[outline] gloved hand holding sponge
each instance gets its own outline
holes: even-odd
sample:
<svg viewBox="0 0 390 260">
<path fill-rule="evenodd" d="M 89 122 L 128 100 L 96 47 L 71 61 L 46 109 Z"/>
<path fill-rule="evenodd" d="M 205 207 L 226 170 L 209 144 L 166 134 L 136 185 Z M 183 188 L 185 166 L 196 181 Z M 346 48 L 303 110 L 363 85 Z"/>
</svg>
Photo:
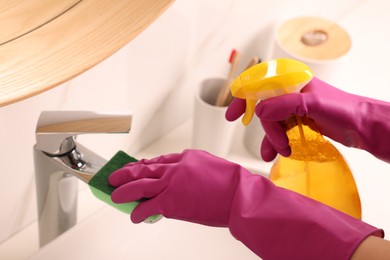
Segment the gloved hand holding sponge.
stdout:
<svg viewBox="0 0 390 260">
<path fill-rule="evenodd" d="M 361 221 L 325 205 L 296 193 L 276 186 L 264 177 L 251 173 L 241 166 L 210 154 L 204 151 L 192 150 L 186 150 L 182 153 L 165 155 L 149 160 L 142 160 L 127 165 L 111 174 L 109 178 L 109 184 L 118 187 L 112 194 L 112 200 L 116 203 L 124 203 L 146 198 L 150 199 L 139 204 L 132 212 L 131 219 L 134 223 L 140 223 L 151 215 L 161 214 L 165 217 L 218 227 L 227 227 L 235 238 L 242 242 L 255 253 L 264 259 L 349 259 L 356 248 L 369 235 L 383 236 L 382 231 Z"/>
<path fill-rule="evenodd" d="M 165 217 L 211 226 L 229 228 L 232 235 L 263 259 L 349 259 L 364 240 L 371 236 L 384 237 L 383 231 L 326 205 L 289 190 L 275 186 L 271 181 L 259 175 L 253 174 L 239 165 L 200 150 L 186 150 L 181 153 L 165 155 L 148 160 L 144 159 L 127 165 L 111 174 L 108 182 L 116 188 L 110 197 L 114 203 L 125 203 L 147 198 L 136 207 L 131 214 L 131 220 L 135 223 L 140 223 L 151 215 L 161 214 Z M 280 123 L 293 114 L 304 115 L 314 119 L 321 133 L 345 145 L 366 150 L 379 158 L 390 162 L 390 148 L 379 136 L 390 136 L 390 117 L 390 104 L 383 102 L 346 93 L 314 78 L 303 88 L 302 93 L 289 94 L 262 101 L 256 106 L 256 115 L 260 118 L 266 133 L 261 149 L 263 160 L 270 161 L 279 153 L 287 157 L 291 152 L 285 131 Z M 246 100 L 235 98 L 229 107 L 226 114 L 227 120 L 235 120 L 248 110 Z"/>
</svg>

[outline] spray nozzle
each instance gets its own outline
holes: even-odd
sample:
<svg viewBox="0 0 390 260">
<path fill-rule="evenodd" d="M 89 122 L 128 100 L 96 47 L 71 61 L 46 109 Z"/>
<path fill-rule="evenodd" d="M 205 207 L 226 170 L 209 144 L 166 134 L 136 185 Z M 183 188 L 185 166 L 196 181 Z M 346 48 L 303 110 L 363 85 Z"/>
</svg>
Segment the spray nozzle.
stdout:
<svg viewBox="0 0 390 260">
<path fill-rule="evenodd" d="M 240 74 L 232 83 L 230 87 L 233 96 L 239 98 L 246 100 L 246 110 L 242 121 L 244 125 L 248 125 L 254 114 L 257 101 L 289 93 L 295 93 L 300 91 L 313 77 L 313 71 L 305 64 L 296 60 L 284 58 L 280 58 L 260 63 L 248 69 Z"/>
</svg>

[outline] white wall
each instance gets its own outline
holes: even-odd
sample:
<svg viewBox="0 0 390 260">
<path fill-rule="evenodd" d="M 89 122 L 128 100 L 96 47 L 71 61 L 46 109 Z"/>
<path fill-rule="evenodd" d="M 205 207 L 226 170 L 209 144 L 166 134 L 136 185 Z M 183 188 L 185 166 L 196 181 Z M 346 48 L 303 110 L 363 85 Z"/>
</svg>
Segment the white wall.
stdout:
<svg viewBox="0 0 390 260">
<path fill-rule="evenodd" d="M 35 186 L 33 172 L 32 147 L 35 141 L 34 130 L 39 113 L 43 110 L 96 110 L 113 111 L 132 110 L 134 114 L 132 134 L 123 136 L 103 135 L 84 138 L 86 144 L 108 158 L 121 148 L 132 154 L 192 116 L 193 89 L 203 78 L 211 76 L 224 76 L 228 70 L 227 60 L 233 47 L 242 51 L 244 60 L 254 55 L 268 58 L 272 39 L 272 31 L 276 22 L 286 17 L 305 14 L 323 16 L 334 20 L 345 27 L 352 35 L 353 47 L 344 76 L 337 84 L 341 88 L 359 94 L 390 100 L 387 62 L 390 58 L 390 34 L 387 26 L 390 22 L 388 11 L 390 6 L 386 0 L 359 1 L 313 0 L 292 1 L 282 0 L 197 0 L 177 0 L 175 4 L 141 35 L 107 60 L 80 76 L 54 89 L 19 103 L 0 108 L 0 134 L 1 154 L 0 158 L 2 185 L 0 192 L 0 243 L 36 218 Z M 360 181 L 373 182 L 373 189 L 361 191 L 363 206 L 368 212 L 364 217 L 372 224 L 390 229 L 390 207 L 386 206 L 383 197 L 384 191 L 390 184 L 390 168 L 361 151 L 353 151 L 340 147 L 348 159 L 360 158 L 374 163 L 351 166 L 355 172 L 359 186 Z M 366 201 L 378 201 L 375 205 Z M 379 216 L 378 209 L 382 210 Z"/>
</svg>

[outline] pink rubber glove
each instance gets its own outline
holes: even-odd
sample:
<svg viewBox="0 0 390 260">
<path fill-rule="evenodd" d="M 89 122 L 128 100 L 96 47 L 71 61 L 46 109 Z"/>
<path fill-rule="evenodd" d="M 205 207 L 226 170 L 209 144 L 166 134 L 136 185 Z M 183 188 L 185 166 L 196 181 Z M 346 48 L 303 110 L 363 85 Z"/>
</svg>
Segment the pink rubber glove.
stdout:
<svg viewBox="0 0 390 260">
<path fill-rule="evenodd" d="M 266 134 L 266 136 L 263 139 L 260 151 L 261 156 L 264 161 L 270 162 L 276 157 L 277 153 L 287 157 L 291 154 L 291 149 L 288 144 L 288 139 L 283 129 L 279 124 L 272 121 L 264 121 L 260 120 L 264 129 L 266 133 L 271 133 L 276 132 L 277 136 L 278 135 L 272 144 Z M 234 98 L 227 110 L 225 114 L 225 118 L 229 121 L 234 121 L 238 119 L 242 115 L 243 115 L 246 109 L 246 100 L 238 98 Z M 283 133 L 280 131 L 283 130 Z"/>
<path fill-rule="evenodd" d="M 132 222 L 139 223 L 151 215 L 160 214 L 166 217 L 212 226 L 223 227 L 228 227 L 235 238 L 242 242 L 255 253 L 264 259 L 297 259 L 301 260 L 308 259 L 349 259 L 356 248 L 368 235 L 384 236 L 382 231 L 325 205 L 288 190 L 277 187 L 264 177 L 253 174 L 236 164 L 214 156 L 204 151 L 192 150 L 186 150 L 182 153 L 173 154 L 129 164 L 110 175 L 109 180 L 110 184 L 118 187 L 112 194 L 112 200 L 117 203 L 124 203 L 145 198 L 150 199 L 139 204 L 131 214 Z"/>
<path fill-rule="evenodd" d="M 390 103 L 347 93 L 336 88 L 316 78 L 315 78 L 303 88 L 302 93 L 290 94 L 268 99 L 259 103 L 256 108 L 256 114 L 260 119 L 265 132 L 266 136 L 263 140 L 261 148 L 261 155 L 265 161 L 272 161 L 278 153 L 287 157 L 291 152 L 285 131 L 279 123 L 285 120 L 294 113 L 301 116 L 306 115 L 314 120 L 320 132 L 324 135 L 346 146 L 366 150 L 378 158 L 390 163 L 390 147 L 388 143 L 390 139 Z M 226 116 L 227 120 L 235 120 L 234 118 L 243 113 L 245 108 L 242 100 L 236 100 L 228 109 Z"/>
</svg>

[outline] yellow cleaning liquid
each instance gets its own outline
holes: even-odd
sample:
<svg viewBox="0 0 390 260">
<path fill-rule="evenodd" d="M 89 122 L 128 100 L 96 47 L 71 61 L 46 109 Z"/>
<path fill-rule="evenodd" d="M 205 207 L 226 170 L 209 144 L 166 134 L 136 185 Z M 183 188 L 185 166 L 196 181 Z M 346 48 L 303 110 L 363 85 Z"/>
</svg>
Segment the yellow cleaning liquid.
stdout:
<svg viewBox="0 0 390 260">
<path fill-rule="evenodd" d="M 276 185 L 295 191 L 335 208 L 361 220 L 361 203 L 356 185 L 349 167 L 338 150 L 318 132 L 313 121 L 305 117 L 293 116 L 286 121 L 286 131 L 292 151 L 292 153 L 288 158 L 279 156 L 271 169 L 270 178 Z M 307 65 L 298 61 L 290 59 L 277 59 L 257 64 L 240 74 L 232 83 L 230 87 L 233 97 L 246 99 L 246 108 L 242 123 L 247 125 L 253 117 L 257 101 L 289 93 L 299 92 L 313 77 L 313 73 Z"/>
<path fill-rule="evenodd" d="M 271 169 L 270 176 L 270 180 L 276 185 L 299 193 L 328 205 L 361 220 L 361 204 L 357 188 L 352 174 L 349 167 L 340 152 L 315 129 L 314 123 L 305 117 L 301 118 L 294 116 L 288 120 L 289 127 L 287 134 L 292 151 L 292 154 L 288 157 L 279 156 Z"/>
</svg>

